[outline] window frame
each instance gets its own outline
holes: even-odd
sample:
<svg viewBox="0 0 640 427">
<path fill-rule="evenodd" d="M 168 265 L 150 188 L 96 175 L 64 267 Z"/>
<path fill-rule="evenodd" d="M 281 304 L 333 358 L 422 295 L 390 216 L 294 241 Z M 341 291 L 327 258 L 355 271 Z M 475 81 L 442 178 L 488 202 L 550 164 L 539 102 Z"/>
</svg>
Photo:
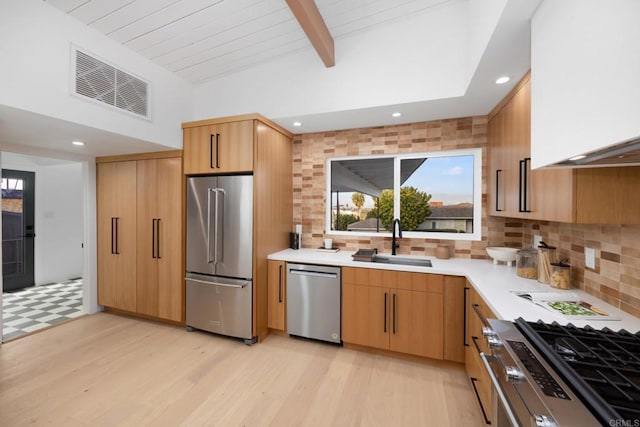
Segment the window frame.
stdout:
<svg viewBox="0 0 640 427">
<path fill-rule="evenodd" d="M 417 231 L 403 231 L 403 238 L 410 238 L 446 240 L 461 240 L 480 241 L 482 237 L 482 148 L 469 148 L 467 149 L 460 149 L 437 151 L 402 153 L 394 153 L 374 155 L 367 155 L 332 157 L 326 159 L 325 218 L 325 235 L 342 236 L 390 237 L 392 232 L 377 232 L 332 230 L 332 222 L 331 163 L 335 161 L 376 159 L 389 158 L 393 159 L 394 169 L 393 173 L 394 207 L 394 218 L 400 218 L 400 170 L 401 161 L 405 159 L 446 157 L 473 156 L 473 233 L 458 233 Z"/>
</svg>

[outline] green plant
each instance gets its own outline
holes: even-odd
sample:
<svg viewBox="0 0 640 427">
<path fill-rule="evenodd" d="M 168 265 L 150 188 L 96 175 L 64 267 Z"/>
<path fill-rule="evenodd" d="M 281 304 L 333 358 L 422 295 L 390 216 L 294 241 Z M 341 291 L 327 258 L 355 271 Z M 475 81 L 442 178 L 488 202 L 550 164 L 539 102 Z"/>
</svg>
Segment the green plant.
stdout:
<svg viewBox="0 0 640 427">
<path fill-rule="evenodd" d="M 335 230 L 340 230 L 344 231 L 347 230 L 348 225 L 359 221 L 359 220 L 355 215 L 349 214 L 341 214 L 336 217 L 335 222 Z"/>
<path fill-rule="evenodd" d="M 431 213 L 429 206 L 431 195 L 424 192 L 420 191 L 414 187 L 410 186 L 400 188 L 400 219 L 403 230 L 411 231 L 416 229 Z M 382 225 L 385 229 L 390 230 L 393 219 L 393 199 L 394 197 L 393 190 L 383 190 L 379 200 L 380 210 L 380 220 Z"/>
</svg>

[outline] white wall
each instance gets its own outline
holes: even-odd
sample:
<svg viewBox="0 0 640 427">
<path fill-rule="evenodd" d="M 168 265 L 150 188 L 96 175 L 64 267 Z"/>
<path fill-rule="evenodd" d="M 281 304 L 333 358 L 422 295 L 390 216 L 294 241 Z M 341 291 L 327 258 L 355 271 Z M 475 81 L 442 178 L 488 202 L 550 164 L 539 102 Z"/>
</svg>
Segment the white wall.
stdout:
<svg viewBox="0 0 640 427">
<path fill-rule="evenodd" d="M 573 156 L 617 143 L 640 135 L 640 27 L 640 1 L 630 0 L 603 1 L 599 0 L 546 0 L 539 7 L 532 20 L 532 54 L 531 63 L 532 109 L 531 113 L 532 129 L 531 139 L 532 167 L 539 167 L 561 161 Z"/>
<path fill-rule="evenodd" d="M 264 64 L 197 86 L 195 114 L 196 119 L 252 112 L 258 112 L 273 119 L 311 114 L 341 111 L 377 106 L 463 96 L 468 79 L 467 64 L 467 21 L 465 12 L 467 5 L 465 1 L 455 1 L 398 22 L 389 23 L 376 29 L 335 39 L 336 66 L 331 68 L 324 67 L 313 49 L 306 49 Z"/>
<path fill-rule="evenodd" d="M 61 281 L 76 277 L 82 277 L 83 261 L 84 213 L 82 167 L 80 163 L 46 166 L 38 168 L 36 179 L 36 226 L 35 279 L 37 285 Z"/>
<path fill-rule="evenodd" d="M 0 104 L 22 109 L 174 148 L 180 148 L 182 144 L 181 122 L 193 119 L 193 89 L 192 85 L 123 46 L 40 0 L 1 0 L 0 8 Z M 71 73 L 71 44 L 73 44 L 120 68 L 151 82 L 151 107 L 152 121 L 144 120 L 70 95 Z"/>
<path fill-rule="evenodd" d="M 473 76 L 501 17 L 508 0 L 468 0 L 467 13 L 467 63 L 466 70 L 468 74 L 469 81 Z"/>
<path fill-rule="evenodd" d="M 34 225 L 36 235 L 34 258 L 34 278 L 36 286 L 83 276 L 83 252 L 82 246 L 84 235 L 84 207 L 82 163 L 51 162 L 41 158 L 3 153 L 2 168 L 35 172 L 35 196 Z"/>
</svg>

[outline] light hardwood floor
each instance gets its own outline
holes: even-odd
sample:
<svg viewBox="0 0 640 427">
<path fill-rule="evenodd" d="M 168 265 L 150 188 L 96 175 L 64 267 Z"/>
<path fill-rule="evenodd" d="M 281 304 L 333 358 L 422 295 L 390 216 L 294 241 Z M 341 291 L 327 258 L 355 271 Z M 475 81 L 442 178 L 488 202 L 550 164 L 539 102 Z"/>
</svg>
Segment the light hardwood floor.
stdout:
<svg viewBox="0 0 640 427">
<path fill-rule="evenodd" d="M 263 343 L 249 346 L 237 341 L 200 332 L 187 333 L 183 328 L 104 313 L 78 319 L 55 328 L 4 344 L 0 348 L 0 426 L 42 425 L 67 426 L 151 425 L 155 426 L 200 425 L 241 426 L 443 426 L 483 425 L 462 366 L 451 363 L 406 360 L 271 334 Z"/>
</svg>

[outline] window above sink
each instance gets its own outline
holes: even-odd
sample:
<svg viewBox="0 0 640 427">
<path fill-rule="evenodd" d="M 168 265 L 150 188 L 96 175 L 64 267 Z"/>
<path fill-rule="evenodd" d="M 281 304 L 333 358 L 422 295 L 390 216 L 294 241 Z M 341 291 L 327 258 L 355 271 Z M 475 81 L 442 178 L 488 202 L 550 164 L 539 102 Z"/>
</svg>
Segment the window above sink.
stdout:
<svg viewBox="0 0 640 427">
<path fill-rule="evenodd" d="M 394 218 L 400 218 L 403 230 L 403 237 L 462 240 L 481 240 L 482 153 L 480 148 L 459 150 L 331 158 L 327 160 L 327 184 L 326 229 L 328 234 L 341 235 L 390 236 L 391 224 Z"/>
</svg>

